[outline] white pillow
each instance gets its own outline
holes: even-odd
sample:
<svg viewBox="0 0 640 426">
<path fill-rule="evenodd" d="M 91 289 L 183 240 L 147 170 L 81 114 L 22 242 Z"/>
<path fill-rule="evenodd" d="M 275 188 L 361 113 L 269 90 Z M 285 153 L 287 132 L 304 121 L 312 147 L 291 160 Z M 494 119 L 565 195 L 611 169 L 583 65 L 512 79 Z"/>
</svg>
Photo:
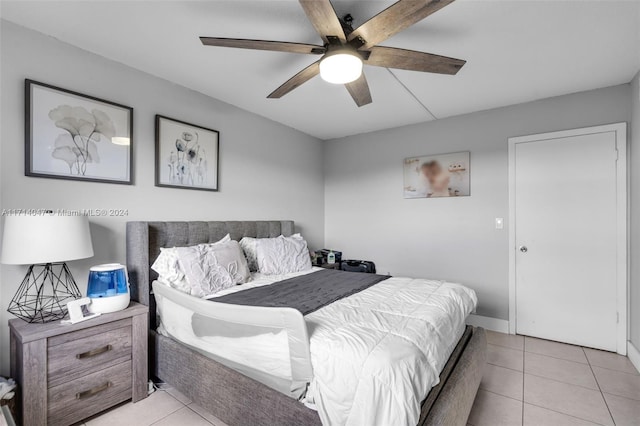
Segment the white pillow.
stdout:
<svg viewBox="0 0 640 426">
<path fill-rule="evenodd" d="M 196 246 L 176 248 L 178 263 L 190 288 L 189 294 L 198 297 L 204 297 L 209 296 L 227 288 L 235 286 L 236 284 L 226 269 L 218 263 L 214 251 L 215 244 L 201 244 Z"/>
<path fill-rule="evenodd" d="M 230 241 L 222 243 L 214 244 L 209 247 L 209 254 L 215 256 L 218 264 L 226 270 L 231 277 L 235 284 L 242 284 L 251 280 L 251 273 L 247 264 L 247 261 L 239 244 L 237 241 Z"/>
<path fill-rule="evenodd" d="M 259 272 L 266 275 L 277 275 L 308 270 L 312 267 L 307 243 L 298 233 L 290 237 L 281 236 L 276 238 L 260 239 L 256 241 L 256 250 Z"/>
<path fill-rule="evenodd" d="M 258 240 L 263 240 L 276 239 L 274 238 L 262 238 L 260 239 L 252 237 L 245 237 L 240 240 L 240 245 L 242 248 L 247 259 L 248 267 L 251 272 L 258 272 L 259 268 L 257 254 L 257 246 L 256 244 Z M 303 239 L 300 233 L 297 233 L 287 238 L 293 238 L 303 240 Z"/>
<path fill-rule="evenodd" d="M 161 253 L 160 254 L 151 267 L 159 275 L 158 280 L 163 283 L 183 292 L 190 294 L 190 287 L 185 278 L 184 273 L 180 267 L 175 246 L 174 248 L 161 248 Z"/>
<path fill-rule="evenodd" d="M 191 293 L 189 284 L 185 278 L 184 272 L 180 267 L 178 261 L 177 250 L 176 246 L 171 248 L 160 248 L 161 253 L 150 268 L 158 273 L 160 281 L 172 287 L 189 294 Z M 208 246 L 226 243 L 231 241 L 230 235 L 228 234 L 217 242 L 208 244 L 200 244 Z"/>
</svg>

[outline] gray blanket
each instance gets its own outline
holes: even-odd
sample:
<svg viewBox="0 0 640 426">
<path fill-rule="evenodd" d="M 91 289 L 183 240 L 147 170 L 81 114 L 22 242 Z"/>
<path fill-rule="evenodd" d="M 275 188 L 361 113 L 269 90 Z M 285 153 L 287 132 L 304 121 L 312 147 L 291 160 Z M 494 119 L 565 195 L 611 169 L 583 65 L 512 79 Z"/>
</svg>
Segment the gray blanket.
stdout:
<svg viewBox="0 0 640 426">
<path fill-rule="evenodd" d="M 304 316 L 338 300 L 364 290 L 373 285 L 389 278 L 389 276 L 361 273 L 347 272 L 327 269 L 281 281 L 270 285 L 253 288 L 209 300 L 217 302 L 251 306 L 274 307 L 289 307 L 298 309 Z"/>
</svg>

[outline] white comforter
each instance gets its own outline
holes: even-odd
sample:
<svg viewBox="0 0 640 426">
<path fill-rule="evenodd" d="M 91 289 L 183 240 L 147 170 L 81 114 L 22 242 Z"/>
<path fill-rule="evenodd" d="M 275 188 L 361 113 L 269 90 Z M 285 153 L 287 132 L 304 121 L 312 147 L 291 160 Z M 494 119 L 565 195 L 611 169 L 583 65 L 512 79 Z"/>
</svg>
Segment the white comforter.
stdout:
<svg viewBox="0 0 640 426">
<path fill-rule="evenodd" d="M 306 316 L 310 337 L 310 344 L 314 377 L 306 399 L 314 402 L 324 425 L 416 425 L 419 419 L 421 402 L 439 381 L 439 375 L 464 330 L 465 318 L 476 308 L 477 300 L 474 291 L 460 285 L 423 279 L 391 278 L 368 289 L 332 304 Z"/>
<path fill-rule="evenodd" d="M 417 425 L 421 404 L 431 388 L 439 383 L 439 375 L 464 330 L 465 318 L 476 308 L 477 300 L 474 291 L 461 285 L 431 280 L 393 277 L 305 316 L 310 338 L 311 361 L 315 376 L 309 387 L 305 402 L 317 410 L 324 425 L 382 425 L 386 426 Z M 223 345 L 227 351 L 221 354 L 221 340 L 209 341 L 188 335 L 191 328 L 190 315 L 181 311 L 170 314 L 167 305 L 163 323 L 168 319 L 173 336 L 186 343 L 237 362 L 243 361 L 254 367 L 280 377 L 287 377 L 291 374 L 286 348 L 281 341 L 274 339 L 263 344 L 260 351 L 255 351 L 256 344 L 252 341 L 251 350 L 234 339 L 227 339 Z M 315 268 L 306 272 L 277 276 L 254 275 L 254 281 L 222 291 L 217 296 L 265 285 L 318 270 Z M 264 353 L 279 354 L 282 349 L 286 351 L 265 364 Z"/>
</svg>

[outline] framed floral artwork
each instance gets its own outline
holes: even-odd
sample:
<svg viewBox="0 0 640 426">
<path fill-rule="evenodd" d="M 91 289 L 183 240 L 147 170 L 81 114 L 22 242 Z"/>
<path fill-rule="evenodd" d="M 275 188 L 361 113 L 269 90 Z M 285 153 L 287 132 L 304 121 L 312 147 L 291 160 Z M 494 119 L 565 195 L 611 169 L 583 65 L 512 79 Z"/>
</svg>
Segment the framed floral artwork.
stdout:
<svg viewBox="0 0 640 426">
<path fill-rule="evenodd" d="M 156 114 L 156 186 L 181 188 L 214 191 L 218 191 L 219 139 L 219 132 L 215 130 L 206 128 Z"/>
<path fill-rule="evenodd" d="M 126 184 L 132 184 L 133 108 L 31 80 L 25 79 L 25 172 L 27 176 Z"/>
</svg>

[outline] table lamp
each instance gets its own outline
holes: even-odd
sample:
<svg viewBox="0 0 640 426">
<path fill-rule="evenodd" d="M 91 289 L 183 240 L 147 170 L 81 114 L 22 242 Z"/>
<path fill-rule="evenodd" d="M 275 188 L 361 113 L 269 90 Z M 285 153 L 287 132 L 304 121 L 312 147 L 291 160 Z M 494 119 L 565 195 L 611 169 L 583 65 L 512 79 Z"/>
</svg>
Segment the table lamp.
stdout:
<svg viewBox="0 0 640 426">
<path fill-rule="evenodd" d="M 66 303 L 82 297 L 66 263 L 68 261 L 92 257 L 93 253 L 88 216 L 66 216 L 52 214 L 9 216 L 5 217 L 1 256 L 0 260 L 3 264 L 30 265 L 26 275 L 9 305 L 8 312 L 30 323 L 43 323 L 59 320 L 65 317 L 67 313 Z"/>
</svg>

